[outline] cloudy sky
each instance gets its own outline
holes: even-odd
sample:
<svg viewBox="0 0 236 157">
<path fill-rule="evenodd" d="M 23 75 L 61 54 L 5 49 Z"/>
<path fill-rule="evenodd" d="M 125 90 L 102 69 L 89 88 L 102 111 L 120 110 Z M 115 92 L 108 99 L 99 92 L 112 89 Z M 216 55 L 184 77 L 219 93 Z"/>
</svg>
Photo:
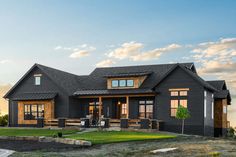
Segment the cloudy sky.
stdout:
<svg viewBox="0 0 236 157">
<path fill-rule="evenodd" d="M 217 1 L 169 0 L 162 1 L 154 0 L 145 1 L 127 0 L 112 1 L 106 0 L 83 1 L 75 0 L 66 1 L 50 0 L 51 1 L 41 0 L 28 1 L 26 0 L 16 1 L 11 0 L 5 1 L 0 0 L 0 84 L 14 83 L 35 63 L 39 63 L 77 74 L 88 74 L 97 66 L 113 66 L 145 64 L 153 64 L 179 62 L 195 62 L 198 69 L 199 74 L 208 80 L 217 79 L 226 79 L 232 94 L 236 96 L 236 17 L 236 1 L 232 0 Z"/>
</svg>

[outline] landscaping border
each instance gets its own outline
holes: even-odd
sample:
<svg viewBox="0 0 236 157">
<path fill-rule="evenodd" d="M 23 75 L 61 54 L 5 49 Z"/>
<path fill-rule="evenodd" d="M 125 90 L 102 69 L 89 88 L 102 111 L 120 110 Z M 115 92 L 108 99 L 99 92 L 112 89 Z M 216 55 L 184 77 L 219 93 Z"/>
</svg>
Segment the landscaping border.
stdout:
<svg viewBox="0 0 236 157">
<path fill-rule="evenodd" d="M 71 139 L 65 138 L 57 138 L 41 136 L 37 137 L 38 136 L 0 136 L 0 140 L 15 140 L 26 141 L 30 141 L 47 142 L 53 142 L 65 144 L 71 145 L 75 145 L 87 147 L 92 146 L 92 143 L 90 141 L 80 140 Z"/>
</svg>

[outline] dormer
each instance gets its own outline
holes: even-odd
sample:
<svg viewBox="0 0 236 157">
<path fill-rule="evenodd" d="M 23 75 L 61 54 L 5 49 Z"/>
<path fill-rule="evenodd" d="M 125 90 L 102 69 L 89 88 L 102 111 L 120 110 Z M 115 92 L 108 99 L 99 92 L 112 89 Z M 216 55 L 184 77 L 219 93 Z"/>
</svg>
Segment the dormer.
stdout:
<svg viewBox="0 0 236 157">
<path fill-rule="evenodd" d="M 132 89 L 139 88 L 151 72 L 136 72 L 134 73 L 121 73 L 108 75 L 104 76 L 107 78 L 107 89 Z"/>
</svg>

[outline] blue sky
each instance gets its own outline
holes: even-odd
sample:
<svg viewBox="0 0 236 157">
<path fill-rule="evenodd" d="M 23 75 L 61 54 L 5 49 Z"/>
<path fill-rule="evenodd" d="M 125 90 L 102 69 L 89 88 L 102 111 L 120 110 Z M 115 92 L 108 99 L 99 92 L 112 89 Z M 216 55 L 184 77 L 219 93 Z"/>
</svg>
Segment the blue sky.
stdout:
<svg viewBox="0 0 236 157">
<path fill-rule="evenodd" d="M 231 91 L 232 95 L 236 95 L 236 17 L 236 0 L 230 0 L 219 1 L 215 0 L 161 0 L 119 0 L 115 1 L 107 0 L 72 0 L 68 1 L 64 0 L 36 0 L 32 1 L 24 0 L 0 0 L 0 85 L 7 84 L 13 84 L 35 63 L 39 63 L 56 68 L 77 74 L 88 74 L 97 66 L 116 66 L 146 64 L 153 64 L 179 62 L 195 62 L 199 74 L 206 79 L 225 79 Z M 230 117 L 236 127 L 235 115 L 236 111 L 236 107 L 232 107 Z"/>
<path fill-rule="evenodd" d="M 57 0 L 43 1 L 39 0 L 31 1 L 24 0 L 20 1 L 10 1 L 0 1 L 0 18 L 1 22 L 0 29 L 0 75 L 7 76 L 0 80 L 0 83 L 13 83 L 31 66 L 36 62 L 78 74 L 87 74 L 95 68 L 97 63 L 107 59 L 111 60 L 115 60 L 113 66 L 144 64 L 153 64 L 175 62 L 181 62 L 196 61 L 191 58 L 193 47 L 188 47 L 188 45 L 194 46 L 204 42 L 219 42 L 221 38 L 232 38 L 236 37 L 236 32 L 235 28 L 236 22 L 236 1 L 204 1 L 196 1 L 166 0 L 160 1 L 156 0 L 150 1 L 121 0 L 117 1 L 84 1 L 74 0 L 69 1 Z M 145 52 L 160 48 L 164 48 L 172 44 L 177 44 L 182 46 L 178 49 L 173 49 L 173 52 L 164 53 L 159 57 L 143 61 L 139 60 L 135 61 L 127 57 L 123 59 L 111 58 L 106 55 L 122 46 L 122 44 L 131 42 L 143 44 L 137 51 Z M 88 51 L 93 48 L 91 52 L 83 57 L 75 58 L 69 57 L 73 52 L 62 48 L 76 48 L 82 50 L 81 46 L 87 44 L 86 50 Z M 212 78 L 212 75 L 206 75 L 205 78 Z M 55 50 L 56 47 L 62 47 L 60 50 Z M 200 68 L 202 63 L 196 63 Z"/>
</svg>

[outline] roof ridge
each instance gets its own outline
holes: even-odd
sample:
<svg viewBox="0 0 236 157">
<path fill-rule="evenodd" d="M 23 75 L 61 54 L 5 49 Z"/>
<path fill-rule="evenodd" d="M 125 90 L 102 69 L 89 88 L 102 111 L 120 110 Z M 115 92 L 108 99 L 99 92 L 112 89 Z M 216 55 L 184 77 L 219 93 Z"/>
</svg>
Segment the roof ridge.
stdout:
<svg viewBox="0 0 236 157">
<path fill-rule="evenodd" d="M 34 65 L 39 66 L 45 68 L 47 68 L 58 71 L 59 72 L 67 74 L 72 75 L 79 77 L 82 76 L 86 76 L 84 75 L 79 75 L 68 72 L 54 68 L 40 64 L 37 63 Z"/>
<path fill-rule="evenodd" d="M 161 64 L 150 64 L 146 65 L 148 64 L 142 65 L 135 65 L 121 66 L 107 67 L 98 67 L 95 69 L 104 69 L 115 68 L 119 68 L 134 67 L 148 66 L 152 66 L 165 65 L 173 65 L 182 64 L 180 65 L 185 64 L 194 64 L 194 62 L 185 62 L 181 63 L 177 62 L 178 63 L 173 63 L 163 64 L 165 63 Z"/>
</svg>

